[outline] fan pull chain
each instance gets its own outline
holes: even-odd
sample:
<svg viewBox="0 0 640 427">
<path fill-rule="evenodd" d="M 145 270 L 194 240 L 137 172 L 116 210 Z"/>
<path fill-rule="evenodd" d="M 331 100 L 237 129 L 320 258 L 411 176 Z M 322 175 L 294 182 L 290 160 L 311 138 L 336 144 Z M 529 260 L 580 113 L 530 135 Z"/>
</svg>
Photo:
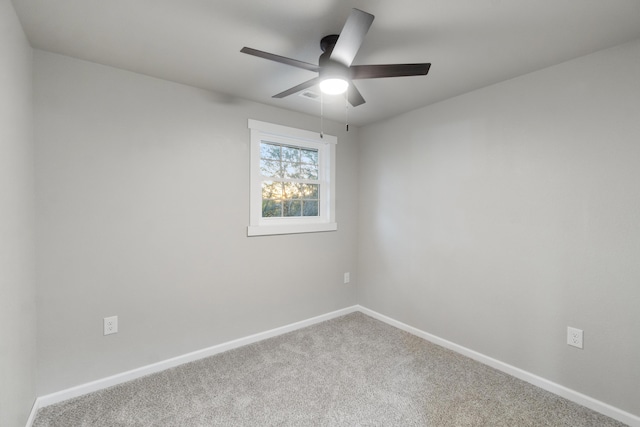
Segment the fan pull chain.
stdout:
<svg viewBox="0 0 640 427">
<path fill-rule="evenodd" d="M 321 90 L 320 92 L 320 104 L 321 109 L 320 126 L 321 127 L 320 134 L 320 138 L 323 138 L 324 134 L 323 117 L 323 94 Z"/>
<path fill-rule="evenodd" d="M 345 91 L 345 114 L 346 132 L 350 131 L 349 130 L 349 116 L 348 114 L 349 110 L 348 93 L 348 89 L 346 93 Z"/>
</svg>

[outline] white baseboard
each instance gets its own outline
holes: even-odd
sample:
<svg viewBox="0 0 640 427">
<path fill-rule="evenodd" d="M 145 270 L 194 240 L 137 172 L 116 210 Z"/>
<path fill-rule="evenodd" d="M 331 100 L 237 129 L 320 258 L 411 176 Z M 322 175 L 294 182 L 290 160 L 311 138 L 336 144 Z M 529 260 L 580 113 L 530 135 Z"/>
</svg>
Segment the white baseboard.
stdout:
<svg viewBox="0 0 640 427">
<path fill-rule="evenodd" d="M 56 403 L 106 388 L 186 363 L 207 357 L 312 325 L 358 311 L 383 322 L 492 367 L 522 380 L 633 427 L 640 427 L 640 417 L 528 372 L 408 325 L 359 305 L 356 305 L 298 322 L 217 345 L 135 369 L 37 398 L 34 404 L 29 418 L 25 427 L 31 427 L 36 414 L 39 409 Z"/>
<path fill-rule="evenodd" d="M 26 427 L 30 427 L 32 426 L 36 416 L 37 412 L 41 407 L 39 403 L 38 399 L 36 399 L 33 405 L 30 413 L 26 423 Z"/>
<path fill-rule="evenodd" d="M 308 319 L 259 333 L 213 346 L 135 369 L 50 394 L 38 397 L 35 402 L 25 427 L 31 427 L 37 411 L 41 408 L 92 392 L 100 390 L 170 368 L 207 357 L 270 338 L 348 314 L 359 310 L 358 306 L 352 306 Z"/>
<path fill-rule="evenodd" d="M 583 406 L 633 427 L 640 427 L 640 417 L 632 414 L 546 379 L 490 357 L 403 323 L 362 306 L 357 306 L 358 311 L 383 322 L 463 355 L 517 378 Z"/>
</svg>

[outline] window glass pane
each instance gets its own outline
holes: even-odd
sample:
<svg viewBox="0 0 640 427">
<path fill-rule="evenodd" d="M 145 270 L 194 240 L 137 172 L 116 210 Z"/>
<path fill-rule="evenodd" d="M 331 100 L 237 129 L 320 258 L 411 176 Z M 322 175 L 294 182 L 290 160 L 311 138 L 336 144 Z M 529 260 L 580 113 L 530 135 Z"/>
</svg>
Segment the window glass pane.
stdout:
<svg viewBox="0 0 640 427">
<path fill-rule="evenodd" d="M 301 216 L 302 206 L 302 200 L 288 200 L 283 202 L 283 216 L 288 217 L 297 216 Z"/>
<path fill-rule="evenodd" d="M 302 164 L 301 167 L 300 177 L 306 179 L 318 179 L 318 167 L 313 165 Z"/>
<path fill-rule="evenodd" d="M 287 199 L 299 199 L 302 197 L 301 190 L 301 185 L 296 183 L 284 183 L 284 198 Z"/>
<path fill-rule="evenodd" d="M 267 159 L 280 160 L 280 152 L 281 148 L 280 145 L 266 143 L 265 141 L 260 144 L 260 157 L 263 159 Z"/>
<path fill-rule="evenodd" d="M 283 162 L 283 177 L 286 178 L 301 178 L 300 168 L 300 164 L 298 163 L 287 162 Z"/>
<path fill-rule="evenodd" d="M 282 159 L 283 161 L 294 162 L 300 162 L 300 150 L 301 149 L 292 147 L 282 146 Z"/>
<path fill-rule="evenodd" d="M 260 159 L 260 170 L 262 175 L 269 177 L 282 177 L 281 165 L 281 161 L 274 160 Z"/>
<path fill-rule="evenodd" d="M 318 208 L 319 204 L 318 201 L 309 201 L 305 200 L 304 202 L 303 200 L 303 216 L 318 216 Z"/>
<path fill-rule="evenodd" d="M 313 199 L 317 200 L 318 198 L 318 189 L 319 185 L 315 184 L 302 184 L 301 187 L 301 192 L 302 198 L 307 199 Z"/>
<path fill-rule="evenodd" d="M 278 182 L 268 181 L 264 181 L 262 184 L 262 199 L 282 199 L 283 195 L 282 183 Z"/>
<path fill-rule="evenodd" d="M 282 217 L 282 202 L 279 200 L 267 200 L 263 199 L 262 204 L 262 217 Z"/>
<path fill-rule="evenodd" d="M 318 164 L 318 151 L 316 150 L 305 149 L 301 149 L 301 162 L 309 164 L 316 165 Z"/>
</svg>

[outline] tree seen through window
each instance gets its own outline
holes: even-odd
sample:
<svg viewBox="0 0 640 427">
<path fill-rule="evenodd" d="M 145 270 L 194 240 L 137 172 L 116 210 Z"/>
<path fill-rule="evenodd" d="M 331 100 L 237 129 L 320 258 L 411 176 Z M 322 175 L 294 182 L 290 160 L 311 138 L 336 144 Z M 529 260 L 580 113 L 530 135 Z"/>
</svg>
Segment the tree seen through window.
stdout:
<svg viewBox="0 0 640 427">
<path fill-rule="evenodd" d="M 262 177 L 262 217 L 311 217 L 319 215 L 319 185 L 318 176 L 318 150 L 308 148 L 288 146 L 271 142 L 262 141 L 260 145 L 260 169 Z"/>
</svg>

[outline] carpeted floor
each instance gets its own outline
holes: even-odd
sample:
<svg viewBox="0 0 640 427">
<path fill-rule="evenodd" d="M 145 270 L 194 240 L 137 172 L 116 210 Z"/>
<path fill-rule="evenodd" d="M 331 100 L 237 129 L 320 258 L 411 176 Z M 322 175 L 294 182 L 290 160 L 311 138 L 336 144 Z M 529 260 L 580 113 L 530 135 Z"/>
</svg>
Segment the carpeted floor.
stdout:
<svg viewBox="0 0 640 427">
<path fill-rule="evenodd" d="M 465 357 L 359 313 L 355 313 L 155 374 L 41 409 L 33 427 L 118 426 L 457 426 L 619 426 L 623 424 Z"/>
</svg>

